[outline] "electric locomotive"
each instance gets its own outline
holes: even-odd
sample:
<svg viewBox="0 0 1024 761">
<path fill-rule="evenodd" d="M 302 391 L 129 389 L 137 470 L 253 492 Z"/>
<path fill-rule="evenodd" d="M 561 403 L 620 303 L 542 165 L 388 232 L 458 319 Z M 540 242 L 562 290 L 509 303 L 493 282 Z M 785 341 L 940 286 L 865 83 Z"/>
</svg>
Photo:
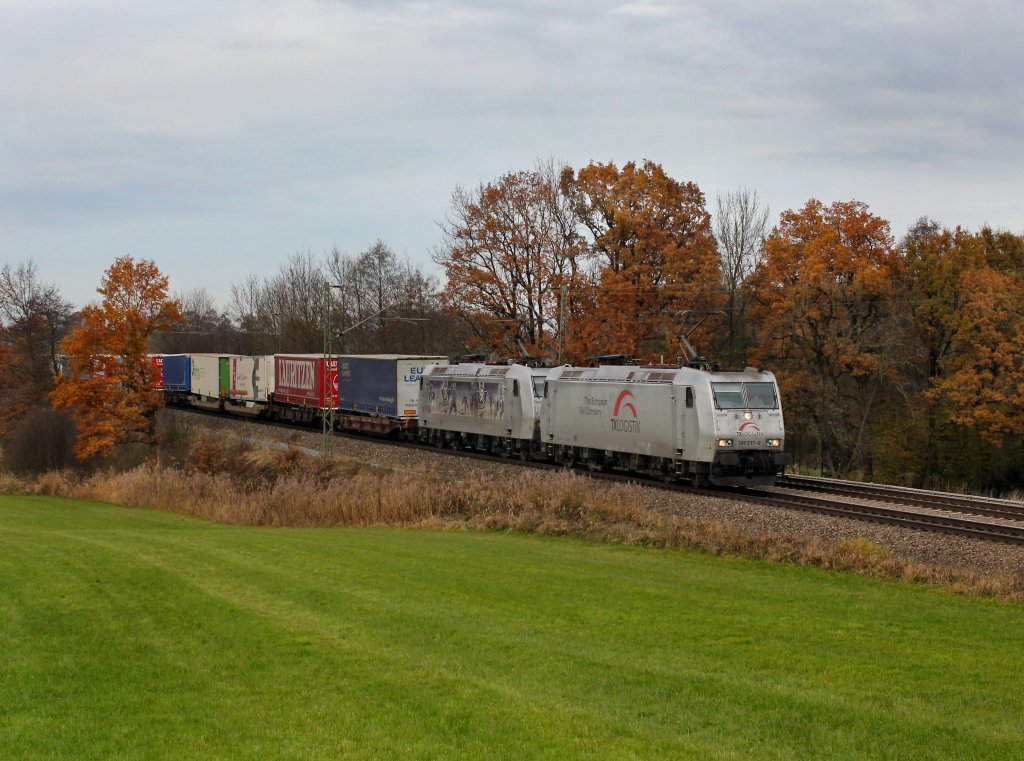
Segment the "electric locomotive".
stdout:
<svg viewBox="0 0 1024 761">
<path fill-rule="evenodd" d="M 749 368 L 742 371 L 714 371 L 701 367 L 668 368 L 627 366 L 567 367 L 553 369 L 546 380 L 540 423 L 541 442 L 548 458 L 568 464 L 582 464 L 594 469 L 613 469 L 647 474 L 668 479 L 689 479 L 695 483 L 734 486 L 772 483 L 791 458 L 784 450 L 784 427 L 776 380 L 772 373 Z"/>
<path fill-rule="evenodd" d="M 538 449 L 539 439 L 538 423 L 542 388 L 549 370 L 528 367 L 520 364 L 492 365 L 477 363 L 461 363 L 456 365 L 431 365 L 425 368 L 420 384 L 419 411 L 418 419 L 420 441 L 438 446 L 475 449 L 527 459 Z"/>
</svg>

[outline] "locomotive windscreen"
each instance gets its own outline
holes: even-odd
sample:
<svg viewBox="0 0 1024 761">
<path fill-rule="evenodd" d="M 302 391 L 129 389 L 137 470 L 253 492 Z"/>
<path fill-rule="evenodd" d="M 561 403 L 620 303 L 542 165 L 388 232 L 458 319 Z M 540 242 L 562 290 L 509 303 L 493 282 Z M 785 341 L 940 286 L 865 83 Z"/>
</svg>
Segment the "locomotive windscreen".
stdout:
<svg viewBox="0 0 1024 761">
<path fill-rule="evenodd" d="M 716 407 L 723 410 L 734 409 L 776 409 L 778 405 L 774 385 L 768 382 L 718 382 L 711 384 L 715 400 Z"/>
</svg>

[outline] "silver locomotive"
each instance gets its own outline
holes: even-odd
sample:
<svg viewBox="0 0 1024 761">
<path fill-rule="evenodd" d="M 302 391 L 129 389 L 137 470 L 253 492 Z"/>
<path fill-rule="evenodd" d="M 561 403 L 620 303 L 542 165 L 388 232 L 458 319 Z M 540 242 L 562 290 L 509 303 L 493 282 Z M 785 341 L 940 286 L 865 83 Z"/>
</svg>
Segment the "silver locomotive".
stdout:
<svg viewBox="0 0 1024 761">
<path fill-rule="evenodd" d="M 419 426 L 421 440 L 440 445 L 463 447 L 588 467 L 595 470 L 617 470 L 656 476 L 667 480 L 686 479 L 696 484 L 737 485 L 771 484 L 791 460 L 784 450 L 784 425 L 777 384 L 772 373 L 749 368 L 742 371 L 713 371 L 703 367 L 668 368 L 627 366 L 561 367 L 541 371 L 520 365 L 461 364 L 449 367 L 427 367 L 421 384 Z"/>
<path fill-rule="evenodd" d="M 784 450 L 784 427 L 776 380 L 771 373 L 748 368 L 740 372 L 712 371 L 688 367 L 664 369 L 627 366 L 605 366 L 593 368 L 556 367 L 547 378 L 539 429 L 547 457 L 568 464 L 582 463 L 594 469 L 616 469 L 674 479 L 688 479 L 698 484 L 735 485 L 770 484 L 790 460 Z"/>
</svg>

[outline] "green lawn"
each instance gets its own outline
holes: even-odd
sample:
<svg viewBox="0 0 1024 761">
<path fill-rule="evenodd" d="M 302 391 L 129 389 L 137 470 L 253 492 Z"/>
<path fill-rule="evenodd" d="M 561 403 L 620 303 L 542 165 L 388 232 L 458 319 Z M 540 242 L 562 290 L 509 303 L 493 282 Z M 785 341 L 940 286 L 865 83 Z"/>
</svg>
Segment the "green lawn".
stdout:
<svg viewBox="0 0 1024 761">
<path fill-rule="evenodd" d="M 1010 759 L 1024 755 L 1024 606 L 958 597 L 917 587 L 765 563 L 499 534 L 346 529 L 274 530 L 219 526 L 171 515 L 61 499 L 0 497 L 0 759 L 405 758 Z"/>
</svg>

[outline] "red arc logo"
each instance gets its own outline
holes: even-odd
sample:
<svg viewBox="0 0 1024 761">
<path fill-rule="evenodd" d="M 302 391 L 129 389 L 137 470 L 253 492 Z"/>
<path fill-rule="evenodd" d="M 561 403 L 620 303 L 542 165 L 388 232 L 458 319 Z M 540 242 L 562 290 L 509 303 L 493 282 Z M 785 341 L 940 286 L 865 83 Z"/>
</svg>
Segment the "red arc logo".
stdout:
<svg viewBox="0 0 1024 761">
<path fill-rule="evenodd" d="M 619 394 L 614 407 L 613 416 L 619 416 L 620 412 L 620 408 L 627 408 L 631 413 L 633 418 L 637 418 L 637 413 L 635 407 L 630 401 L 626 401 L 627 397 L 632 398 L 633 394 L 630 390 L 626 389 Z"/>
</svg>

